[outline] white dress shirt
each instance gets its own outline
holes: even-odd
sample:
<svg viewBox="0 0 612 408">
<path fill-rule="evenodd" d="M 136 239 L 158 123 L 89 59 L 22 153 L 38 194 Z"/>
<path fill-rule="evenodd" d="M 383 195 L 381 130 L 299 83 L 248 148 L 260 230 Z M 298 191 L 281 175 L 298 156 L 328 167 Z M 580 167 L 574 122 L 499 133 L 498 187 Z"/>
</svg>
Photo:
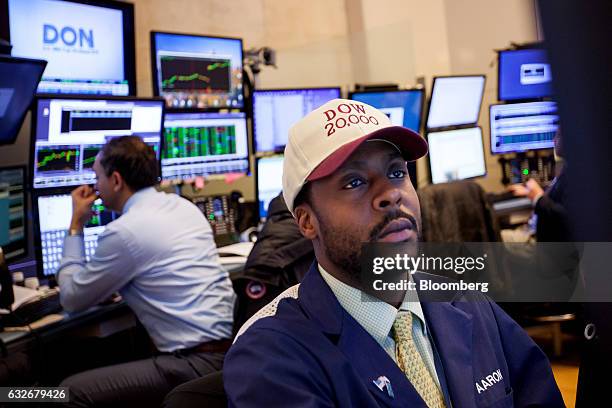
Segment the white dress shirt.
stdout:
<svg viewBox="0 0 612 408">
<path fill-rule="evenodd" d="M 62 260 L 57 273 L 61 302 L 66 311 L 79 311 L 99 303 L 118 291 L 147 330 L 158 349 L 165 352 L 192 347 L 207 341 L 230 338 L 232 333 L 233 309 L 235 296 L 228 273 L 220 265 L 210 225 L 196 206 L 175 194 L 160 193 L 151 187 L 137 191 L 126 203 L 121 217 L 107 225 L 105 231 L 99 236 L 97 249 L 90 262 L 86 262 L 83 236 L 66 236 Z"/>
</svg>

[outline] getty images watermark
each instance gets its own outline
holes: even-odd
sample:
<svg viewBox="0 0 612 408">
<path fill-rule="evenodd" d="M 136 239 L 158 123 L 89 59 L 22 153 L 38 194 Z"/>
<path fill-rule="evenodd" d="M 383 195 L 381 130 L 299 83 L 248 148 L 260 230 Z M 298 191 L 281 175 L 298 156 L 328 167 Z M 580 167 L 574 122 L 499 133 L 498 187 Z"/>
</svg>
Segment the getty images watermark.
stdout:
<svg viewBox="0 0 612 408">
<path fill-rule="evenodd" d="M 488 243 L 366 243 L 361 248 L 360 265 L 354 269 L 362 291 L 369 295 L 364 297 L 364 301 L 373 301 L 371 297 L 389 302 L 403 301 L 406 291 L 416 291 L 420 301 L 450 301 L 471 293 L 476 301 L 483 299 L 483 295 L 498 302 L 612 302 L 612 281 L 609 277 L 612 254 L 612 242 L 516 243 L 492 242 Z"/>
<path fill-rule="evenodd" d="M 471 282 L 460 279 L 456 281 L 441 281 L 436 274 L 434 279 L 424 274 L 433 274 L 442 271 L 459 275 L 476 271 L 485 271 L 487 254 L 480 256 L 460 256 L 456 257 L 446 256 L 429 256 L 422 253 L 418 256 L 411 256 L 407 253 L 397 253 L 393 256 L 380 256 L 372 258 L 372 273 L 378 276 L 392 272 L 393 276 L 403 275 L 407 277 L 394 281 L 388 281 L 384 279 L 375 279 L 372 283 L 372 288 L 376 291 L 397 291 L 416 290 L 418 284 L 418 289 L 422 291 L 478 291 L 488 293 L 489 282 Z M 423 273 L 422 277 L 416 281 L 411 276 L 418 272 Z"/>
</svg>

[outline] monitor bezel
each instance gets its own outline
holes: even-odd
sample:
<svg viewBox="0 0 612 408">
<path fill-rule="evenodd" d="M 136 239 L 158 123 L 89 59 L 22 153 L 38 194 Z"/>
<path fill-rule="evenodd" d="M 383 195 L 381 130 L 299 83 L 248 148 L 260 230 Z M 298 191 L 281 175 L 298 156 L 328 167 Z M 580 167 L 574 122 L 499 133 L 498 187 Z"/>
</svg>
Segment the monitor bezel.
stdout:
<svg viewBox="0 0 612 408">
<path fill-rule="evenodd" d="M 260 211 L 259 200 L 259 177 L 260 179 L 259 172 L 259 161 L 263 159 L 267 159 L 281 157 L 285 158 L 283 153 L 276 153 L 270 154 L 265 156 L 255 157 L 254 167 L 255 189 L 255 199 L 258 217 L 259 222 L 264 221 Z M 281 191 L 282 193 L 282 186 Z M 282 179 L 282 173 L 281 176 Z"/>
<path fill-rule="evenodd" d="M 162 150 L 165 146 L 165 139 L 164 135 L 166 114 L 176 115 L 186 114 L 184 115 L 193 114 L 217 114 L 221 115 L 228 114 L 228 115 L 235 114 L 240 114 L 245 116 L 241 118 L 244 122 L 246 131 L 246 139 L 247 154 L 245 158 L 249 163 L 246 172 L 238 172 L 238 174 L 243 174 L 247 177 L 250 173 L 250 164 L 251 148 L 249 139 L 250 139 L 249 119 L 247 113 L 243 111 L 235 112 L 204 111 L 179 110 L 179 111 L 166 109 L 164 113 L 164 121 L 162 125 L 162 139 L 160 147 Z M 162 173 L 163 171 L 162 157 L 163 149 L 160 153 L 160 159 L 159 163 L 160 169 L 160 181 L 183 181 L 190 178 L 173 178 L 163 179 Z M 205 179 L 217 177 L 226 174 L 231 174 L 229 173 L 219 173 L 217 174 L 212 174 L 207 176 L 203 175 L 195 177 L 201 177 Z"/>
<path fill-rule="evenodd" d="M 433 77 L 431 90 L 428 101 L 427 113 L 423 125 L 424 130 L 429 131 L 453 130 L 459 128 L 470 128 L 477 127 L 480 116 L 482 110 L 482 106 L 486 89 L 487 80 L 485 74 L 468 74 L 464 75 L 455 75 L 435 76 Z M 428 127 L 428 120 L 430 113 L 436 81 L 437 79 L 450 78 L 464 78 L 466 77 L 481 77 L 484 79 L 478 109 L 478 113 L 475 122 L 461 124 L 447 125 L 439 127 Z"/>
<path fill-rule="evenodd" d="M 39 83 L 47 63 L 43 60 L 39 60 L 27 58 L 9 56 L 5 55 L 0 55 L 0 62 L 13 62 L 17 63 L 27 61 L 38 65 L 42 65 L 43 69 L 39 78 L 38 83 Z M 5 139 L 7 140 L 0 139 L 0 146 L 6 145 L 10 145 L 15 143 L 18 137 L 25 118 L 34 105 L 36 100 L 36 93 L 30 104 L 24 111 L 21 117 L 20 122 L 21 124 L 19 128 L 12 139 Z"/>
<path fill-rule="evenodd" d="M 128 2 L 113 0 L 56 0 L 67 2 L 104 8 L 108 8 L 122 11 L 123 21 L 123 42 L 124 76 L 128 83 L 128 93 L 125 97 L 137 95 L 136 71 L 135 31 L 134 10 L 134 4 Z M 10 35 L 8 5 L 8 0 L 0 0 L 0 38 L 3 38 L 10 42 Z M 36 96 L 69 96 L 76 95 L 85 96 L 109 97 L 113 95 L 98 94 L 54 93 L 37 93 Z"/>
<path fill-rule="evenodd" d="M 253 149 L 254 155 L 257 157 L 261 157 L 274 154 L 279 154 L 284 152 L 284 147 L 273 150 L 258 150 L 257 147 L 256 121 L 255 108 L 255 93 L 272 92 L 295 91 L 322 90 L 337 90 L 340 99 L 342 96 L 342 91 L 340 86 L 321 86 L 319 87 L 307 87 L 285 88 L 276 88 L 254 89 L 251 96 L 252 104 L 252 109 Z"/>
<path fill-rule="evenodd" d="M 245 98 L 244 61 L 244 43 L 243 39 L 239 37 L 219 36 L 203 34 L 151 30 L 150 33 L 150 46 L 149 50 L 150 56 L 153 95 L 164 99 L 164 104 L 166 104 L 165 100 L 160 94 L 159 85 L 157 81 L 158 74 L 156 60 L 156 35 L 161 34 L 188 37 L 210 38 L 214 39 L 237 40 L 240 42 L 240 58 L 243 77 L 241 90 L 242 100 L 242 106 L 230 107 L 182 108 L 170 107 L 166 106 L 166 111 L 173 113 L 188 112 L 196 113 L 197 112 L 214 112 L 222 110 L 236 110 L 244 111 L 246 106 Z"/>
<path fill-rule="evenodd" d="M 510 53 L 519 51 L 532 50 L 538 50 L 543 51 L 545 54 L 547 51 L 542 44 L 535 44 L 517 48 L 511 48 L 499 50 L 496 50 L 497 54 L 497 94 L 496 96 L 498 101 L 503 102 L 519 103 L 539 101 L 544 100 L 551 99 L 554 95 L 554 90 L 551 84 L 551 94 L 548 96 L 525 98 L 501 99 L 501 89 L 500 85 L 501 79 L 501 69 L 502 65 L 500 61 L 501 55 L 503 53 Z"/>
<path fill-rule="evenodd" d="M 12 263 L 17 260 L 25 258 L 29 256 L 29 224 L 28 220 L 30 213 L 28 206 L 28 202 L 30 198 L 30 191 L 28 187 L 28 183 L 29 179 L 28 174 L 28 166 L 24 165 L 9 165 L 7 166 L 0 166 L 0 171 L 11 170 L 22 170 L 24 179 L 23 182 L 24 204 L 24 239 L 25 243 L 24 248 L 24 253 L 11 258 L 6 258 L 6 251 L 4 254 L 7 264 L 8 265 Z"/>
<path fill-rule="evenodd" d="M 35 98 L 32 107 L 30 137 L 30 149 L 29 156 L 30 164 L 29 185 L 33 191 L 68 188 L 75 188 L 79 185 L 72 186 L 34 187 L 34 174 L 33 167 L 36 161 L 35 156 L 35 152 L 36 136 L 38 120 L 37 116 L 39 103 L 42 100 L 62 99 L 73 100 L 107 100 L 133 102 L 146 101 L 161 101 L 162 109 L 160 127 L 160 135 L 159 156 L 157 161 L 158 167 L 158 183 L 161 182 L 161 155 L 163 147 L 163 135 L 165 111 L 165 102 L 162 98 L 154 97 L 146 98 L 142 97 L 124 96 L 109 96 L 101 97 L 89 95 L 40 95 Z"/>
<path fill-rule="evenodd" d="M 423 126 L 423 122 L 424 124 L 423 118 L 425 103 L 425 88 L 410 88 L 408 89 L 402 89 L 382 91 L 353 91 L 348 93 L 348 99 L 353 100 L 353 95 L 360 94 L 360 95 L 369 94 L 397 93 L 406 92 L 417 92 L 421 93 L 421 99 L 419 121 L 419 125 L 416 133 L 421 133 Z"/>
<path fill-rule="evenodd" d="M 493 138 L 491 130 L 492 126 L 491 116 L 493 107 L 497 106 L 525 104 L 529 103 L 550 102 L 556 103 L 555 101 L 539 100 L 528 100 L 530 101 L 517 102 L 513 101 L 510 103 L 495 103 L 489 104 L 489 111 L 488 115 L 489 127 L 489 136 L 490 148 L 489 150 L 491 155 L 498 155 L 496 156 L 507 154 L 523 153 L 531 151 L 540 151 L 553 150 L 555 147 L 549 147 L 535 148 L 520 150 L 513 150 L 505 152 L 494 152 L 493 147 Z"/>
<path fill-rule="evenodd" d="M 443 182 L 434 183 L 431 162 L 431 156 L 430 151 L 427 155 L 427 160 L 429 172 L 429 181 L 431 185 L 438 184 L 449 183 L 455 181 L 470 180 L 482 177 L 488 176 L 488 169 L 486 157 L 486 152 L 485 147 L 483 130 L 481 126 L 477 125 L 478 126 L 464 127 L 460 127 L 449 129 L 445 129 L 430 131 L 426 132 L 426 139 L 429 145 L 429 133 L 438 133 L 443 132 L 464 130 L 477 128 L 480 129 L 480 132 L 482 144 L 482 150 L 484 166 L 484 173 L 482 174 L 464 178 L 459 180 L 454 180 Z"/>
</svg>

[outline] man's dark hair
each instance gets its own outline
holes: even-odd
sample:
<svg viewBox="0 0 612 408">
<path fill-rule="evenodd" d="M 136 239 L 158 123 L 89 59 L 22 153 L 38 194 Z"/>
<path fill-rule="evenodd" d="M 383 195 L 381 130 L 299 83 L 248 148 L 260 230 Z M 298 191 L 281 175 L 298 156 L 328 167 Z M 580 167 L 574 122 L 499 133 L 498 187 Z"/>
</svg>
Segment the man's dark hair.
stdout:
<svg viewBox="0 0 612 408">
<path fill-rule="evenodd" d="M 158 181 L 158 162 L 153 148 L 145 143 L 139 136 L 122 136 L 110 140 L 103 146 L 100 152 L 100 163 L 108 177 L 115 171 L 120 174 L 129 188 L 134 191 L 155 185 Z"/>
</svg>

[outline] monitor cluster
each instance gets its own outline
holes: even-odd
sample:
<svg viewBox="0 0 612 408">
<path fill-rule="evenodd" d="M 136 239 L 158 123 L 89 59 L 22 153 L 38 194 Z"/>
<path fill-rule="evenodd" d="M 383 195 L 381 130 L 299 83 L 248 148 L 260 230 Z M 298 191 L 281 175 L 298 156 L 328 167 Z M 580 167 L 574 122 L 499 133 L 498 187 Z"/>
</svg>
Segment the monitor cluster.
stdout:
<svg viewBox="0 0 612 408">
<path fill-rule="evenodd" d="M 518 153 L 531 150 L 550 149 L 554 146 L 553 139 L 558 129 L 559 119 L 556 102 L 549 99 L 553 96 L 552 73 L 545 50 L 536 45 L 526 47 L 498 51 L 498 100 L 504 103 L 491 104 L 489 112 L 490 123 L 491 153 L 496 154 Z"/>
<path fill-rule="evenodd" d="M 243 71 L 243 44 L 241 39 L 154 31 L 150 33 L 153 98 L 136 98 L 134 30 L 134 6 L 130 3 L 108 0 L 92 2 L 85 0 L 6 0 L 0 7 L 0 34 L 12 41 L 14 57 L 46 59 L 33 110 L 30 167 L 0 169 L 0 212 L 8 214 L 0 228 L 0 245 L 9 249 L 9 254 L 19 256 L 25 244 L 26 202 L 23 185 L 31 184 L 38 260 L 45 274 L 53 274 L 58 266 L 62 236 L 69 225 L 71 210 L 70 190 L 78 185 L 95 183 L 94 163 L 104 144 L 112 138 L 125 135 L 138 135 L 155 150 L 159 163 L 161 180 L 178 181 L 229 174 L 248 174 L 250 151 L 255 155 L 254 171 L 260 218 L 267 218 L 270 201 L 280 193 L 284 150 L 290 127 L 307 113 L 342 94 L 339 87 L 275 89 L 255 89 L 249 100 L 245 99 Z M 426 116 L 424 121 L 425 89 L 383 89 L 351 92 L 347 98 L 370 104 L 386 113 L 393 124 L 426 133 L 430 148 L 429 159 L 432 182 L 437 183 L 486 175 L 482 134 L 478 122 L 485 84 L 485 75 L 434 77 Z M 551 73 L 543 52 L 537 49 L 500 51 L 499 99 L 513 103 L 491 105 L 491 143 L 493 154 L 549 147 L 558 122 L 555 103 L 540 99 L 551 95 Z M 97 202 L 94 206 L 95 216 L 86 228 L 88 256 L 93 254 L 97 237 L 115 216 Z M 411 164 L 411 178 L 415 177 L 415 166 Z M 252 119 L 252 137 L 250 130 L 248 119 Z"/>
<path fill-rule="evenodd" d="M 426 124 L 426 133 L 429 146 L 429 162 L 431 182 L 435 184 L 478 177 L 486 175 L 486 165 L 482 133 L 478 123 L 485 86 L 485 75 L 470 75 L 468 76 L 457 76 L 435 77 L 433 83 Z"/>
<path fill-rule="evenodd" d="M 65 232 L 69 227 L 72 210 L 70 191 L 78 185 L 95 183 L 94 163 L 104 144 L 112 138 L 128 135 L 139 136 L 155 150 L 159 163 L 161 179 L 182 181 L 200 176 L 205 177 L 231 173 L 247 174 L 249 170 L 249 141 L 243 89 L 243 48 L 241 39 L 159 32 L 151 32 L 151 55 L 154 98 L 136 98 L 134 27 L 134 5 L 116 1 L 56 0 L 7 0 L 0 8 L 0 34 L 11 41 L 13 57 L 42 59 L 48 62 L 42 68 L 32 115 L 30 168 L 0 168 L 0 213 L 6 215 L 0 225 L 0 245 L 9 259 L 23 256 L 27 250 L 26 227 L 27 216 L 24 186 L 31 185 L 37 265 L 44 276 L 55 274 L 61 257 L 61 248 Z M 106 210 L 101 202 L 96 202 L 92 209 L 95 215 L 85 228 L 86 255 L 93 255 L 98 237 L 117 215 Z"/>
</svg>

